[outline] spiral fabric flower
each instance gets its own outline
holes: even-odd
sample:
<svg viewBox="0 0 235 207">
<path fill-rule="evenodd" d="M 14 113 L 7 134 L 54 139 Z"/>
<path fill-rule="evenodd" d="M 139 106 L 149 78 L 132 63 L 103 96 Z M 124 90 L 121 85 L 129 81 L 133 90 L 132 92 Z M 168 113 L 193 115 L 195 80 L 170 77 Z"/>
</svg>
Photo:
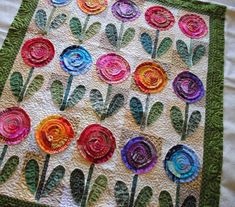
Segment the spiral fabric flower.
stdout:
<svg viewBox="0 0 235 207">
<path fill-rule="evenodd" d="M 61 116 L 57 115 L 53 115 L 48 117 L 41 121 L 36 130 L 36 131 L 35 135 L 38 146 L 45 152 L 49 154 L 53 154 L 61 152 L 65 150 L 69 145 L 74 137 L 74 132 L 72 126 L 69 121 Z"/>
<path fill-rule="evenodd" d="M 197 76 L 192 73 L 188 71 L 185 71 L 181 73 L 174 79 L 173 86 L 174 92 L 175 92 L 177 96 L 183 100 L 188 103 L 194 103 L 200 100 L 204 97 L 205 93 L 204 87 L 202 82 Z"/>
<path fill-rule="evenodd" d="M 85 128 L 77 141 L 77 146 L 82 156 L 89 161 L 96 164 L 101 163 L 103 163 L 109 160 L 112 156 L 116 147 L 116 144 L 115 139 L 111 131 L 108 129 L 98 124 L 92 124 Z"/>
<path fill-rule="evenodd" d="M 54 57 L 55 53 L 55 50 L 53 44 L 47 39 L 39 37 L 40 38 L 34 38 L 26 41 L 23 46 L 21 51 L 21 55 L 25 64 L 26 64 L 32 67 L 41 67 L 46 65 L 51 62 Z"/>
<path fill-rule="evenodd" d="M 64 6 L 70 3 L 72 0 L 50 0 L 51 4 L 55 6 Z"/>
<path fill-rule="evenodd" d="M 29 115 L 21 108 L 17 107 L 6 108 L 5 110 L 0 112 L 0 140 L 4 141 L 7 145 L 14 145 L 18 144 L 24 140 L 28 135 L 30 131 L 31 125 L 31 123 Z"/>
<path fill-rule="evenodd" d="M 61 67 L 64 71 L 69 73 L 69 74 L 74 76 L 76 75 L 85 74 L 90 68 L 92 64 L 92 58 L 90 54 L 84 47 L 80 46 L 73 45 L 73 46 L 68 47 L 64 50 L 60 56 L 60 63 Z"/>
<path fill-rule="evenodd" d="M 108 1 L 106 0 L 77 0 L 78 5 L 79 7 L 84 13 L 92 15 L 98 14 L 102 12 L 106 9 L 108 5 Z"/>
<path fill-rule="evenodd" d="M 198 39 L 203 37 L 207 35 L 208 31 L 208 28 L 205 22 L 200 16 L 193 14 L 187 14 L 183 16 L 182 16 L 179 21 L 179 27 L 184 34 L 188 37 L 192 38 L 193 39 Z"/>
<path fill-rule="evenodd" d="M 169 150 L 165 158 L 164 163 L 164 168 L 169 178 L 174 182 L 181 183 L 185 183 L 193 181 L 198 175 L 199 174 L 200 166 L 199 160 L 195 152 L 190 148 L 184 145 L 176 145 Z"/>
<path fill-rule="evenodd" d="M 146 173 L 153 169 L 157 162 L 157 154 L 155 146 L 147 139 L 143 137 L 137 137 L 132 139 L 124 146 L 124 147 L 121 151 L 122 159 L 127 168 L 137 174 L 141 174 Z"/>
</svg>

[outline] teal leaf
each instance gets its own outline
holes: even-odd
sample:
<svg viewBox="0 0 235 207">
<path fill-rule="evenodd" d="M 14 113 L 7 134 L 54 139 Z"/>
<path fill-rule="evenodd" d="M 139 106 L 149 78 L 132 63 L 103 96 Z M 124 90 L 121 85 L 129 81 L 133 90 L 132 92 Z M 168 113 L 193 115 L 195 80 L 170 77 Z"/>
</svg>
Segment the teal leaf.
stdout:
<svg viewBox="0 0 235 207">
<path fill-rule="evenodd" d="M 64 24 L 67 19 L 67 15 L 62 13 L 62 14 L 57 15 L 51 23 L 50 26 L 51 29 L 57 29 L 62 25 Z"/>
<path fill-rule="evenodd" d="M 198 127 L 202 117 L 200 111 L 193 111 L 191 115 L 188 123 L 187 134 L 187 136 L 189 136 L 193 134 L 196 130 Z"/>
<path fill-rule="evenodd" d="M 42 196 L 46 197 L 51 192 L 59 185 L 64 176 L 65 172 L 65 168 L 62 166 L 60 165 L 55 168 L 54 168 L 47 181 L 44 187 L 42 194 Z"/>
<path fill-rule="evenodd" d="M 85 37 L 84 40 L 87 40 L 91 38 L 97 34 L 101 29 L 101 24 L 100 22 L 96 22 L 92 24 L 91 24 L 88 29 L 87 29 L 85 33 Z"/>
<path fill-rule="evenodd" d="M 130 107 L 131 113 L 137 124 L 140 125 L 142 121 L 143 115 L 143 107 L 141 102 L 138 98 L 134 97 L 130 100 Z"/>
<path fill-rule="evenodd" d="M 85 86 L 81 85 L 80 85 L 76 87 L 68 100 L 67 107 L 72 107 L 74 106 L 84 97 L 86 90 Z"/>
<path fill-rule="evenodd" d="M 103 115 L 103 114 L 105 110 L 104 103 L 102 95 L 100 91 L 96 89 L 92 89 L 90 93 L 90 100 L 92 107 L 96 112 L 99 115 Z"/>
<path fill-rule="evenodd" d="M 161 191 L 160 195 L 159 196 L 159 203 L 160 207 L 173 207 L 173 203 L 170 193 L 167 191 Z"/>
<path fill-rule="evenodd" d="M 57 80 L 53 81 L 53 82 L 50 88 L 52 99 L 54 102 L 60 106 L 62 102 L 64 90 L 62 82 L 58 80 Z"/>
<path fill-rule="evenodd" d="M 148 54 L 152 54 L 153 48 L 153 42 L 151 36 L 147 33 L 142 33 L 141 36 L 140 40 L 143 47 Z"/>
<path fill-rule="evenodd" d="M 106 116 L 107 117 L 111 116 L 118 112 L 119 109 L 124 106 L 124 96 L 121 94 L 116 94 L 113 98 L 110 104 L 109 105 L 108 110 Z"/>
<path fill-rule="evenodd" d="M 193 65 L 197 64 L 205 54 L 206 53 L 206 49 L 204 45 L 199 45 L 194 49 L 193 54 L 192 60 L 193 64 Z"/>
<path fill-rule="evenodd" d="M 81 201 L 84 193 L 85 185 L 85 177 L 83 172 L 79 169 L 75 169 L 71 174 L 70 179 L 70 183 L 71 193 L 74 200 L 78 205 Z"/>
<path fill-rule="evenodd" d="M 106 189 L 108 184 L 108 180 L 106 176 L 104 175 L 99 175 L 94 182 L 94 183 L 91 189 L 88 199 L 88 206 L 92 206 L 93 205 L 99 200 L 101 196 L 104 192 Z"/>
<path fill-rule="evenodd" d="M 136 199 L 135 204 L 134 202 L 134 207 L 146 207 L 150 202 L 153 195 L 153 192 L 151 187 L 147 186 L 145 186 L 140 192 Z"/>
<path fill-rule="evenodd" d="M 148 126 L 154 123 L 161 115 L 163 111 L 164 105 L 160 102 L 156 102 L 152 107 L 149 113 L 147 121 L 147 126 Z"/>
<path fill-rule="evenodd" d="M 177 51 L 182 60 L 189 66 L 190 66 L 190 55 L 188 49 L 188 48 L 185 42 L 181 40 L 178 40 L 176 44 Z"/>
<path fill-rule="evenodd" d="M 163 39 L 158 48 L 157 52 L 157 56 L 160 57 L 163 55 L 169 50 L 173 43 L 172 39 L 168 37 L 167 37 Z"/>
<path fill-rule="evenodd" d="M 182 207 L 196 207 L 196 202 L 197 204 L 196 199 L 194 196 L 188 196 L 184 201 L 182 205 Z"/>
<path fill-rule="evenodd" d="M 117 206 L 118 207 L 127 207 L 129 202 L 129 194 L 128 189 L 125 183 L 121 181 L 117 181 L 114 189 L 115 198 Z"/>
<path fill-rule="evenodd" d="M 25 92 L 25 97 L 29 97 L 34 95 L 42 86 L 44 82 L 44 77 L 41 75 L 37 75 L 30 84 L 27 89 L 26 94 Z"/>
<path fill-rule="evenodd" d="M 36 160 L 32 159 L 28 161 L 25 168 L 25 177 L 26 183 L 28 187 L 28 188 L 33 195 L 36 192 L 38 184 L 39 178 L 39 166 Z"/>
<path fill-rule="evenodd" d="M 183 116 L 181 111 L 179 107 L 175 106 L 173 106 L 170 111 L 171 122 L 173 126 L 177 133 L 181 134 L 183 129 Z"/>
<path fill-rule="evenodd" d="M 19 157 L 17 156 L 13 156 L 9 158 L 5 164 L 0 174 L 0 185 L 4 183 L 14 174 L 17 169 L 19 162 Z"/>
<path fill-rule="evenodd" d="M 106 36 L 108 39 L 111 45 L 114 45 L 112 46 L 117 47 L 118 34 L 116 26 L 113 24 L 108 24 L 105 29 Z"/>
<path fill-rule="evenodd" d="M 122 48 L 125 47 L 134 39 L 135 35 L 135 29 L 133 28 L 129 28 L 124 32 L 121 42 L 121 46 Z"/>
<path fill-rule="evenodd" d="M 15 97 L 19 98 L 20 93 L 23 87 L 23 78 L 21 74 L 22 73 L 16 72 L 12 73 L 12 74 L 10 78 L 10 82 L 11 90 L 12 92 Z"/>
<path fill-rule="evenodd" d="M 70 20 L 70 29 L 73 35 L 78 39 L 82 38 L 81 37 L 82 30 L 82 26 L 81 22 L 78 18 L 74 17 Z"/>
<path fill-rule="evenodd" d="M 35 21 L 36 25 L 39 29 L 43 31 L 45 29 L 47 20 L 47 15 L 45 11 L 41 9 L 37 11 L 35 17 Z"/>
</svg>

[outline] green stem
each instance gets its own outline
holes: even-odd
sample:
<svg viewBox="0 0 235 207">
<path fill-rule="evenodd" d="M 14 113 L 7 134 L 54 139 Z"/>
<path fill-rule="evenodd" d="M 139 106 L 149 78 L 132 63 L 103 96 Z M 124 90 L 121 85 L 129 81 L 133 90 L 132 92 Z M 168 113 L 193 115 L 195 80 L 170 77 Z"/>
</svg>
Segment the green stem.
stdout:
<svg viewBox="0 0 235 207">
<path fill-rule="evenodd" d="M 61 108 L 60 106 L 60 111 L 64 111 L 66 107 L 67 102 L 71 87 L 73 79 L 73 75 L 70 75 L 67 81 L 67 84 L 64 97 L 62 103 Z"/>
<path fill-rule="evenodd" d="M 185 116 L 183 128 L 181 140 L 184 141 L 186 139 L 187 135 L 186 131 L 187 132 L 188 119 L 189 111 L 189 103 L 186 103 L 185 112 Z"/>
<path fill-rule="evenodd" d="M 150 94 L 147 94 L 146 100 L 145 103 L 145 108 L 141 122 L 141 130 L 144 130 L 146 126 L 146 121 L 149 108 L 150 102 Z"/>
<path fill-rule="evenodd" d="M 106 118 L 107 108 L 108 103 L 111 95 L 112 89 L 112 84 L 109 84 L 107 90 L 105 101 L 104 106 L 104 111 L 101 117 L 101 120 L 104 120 Z"/>
<path fill-rule="evenodd" d="M 90 20 L 91 15 L 88 14 L 86 17 L 85 21 L 83 25 L 81 39 L 80 38 L 81 44 L 82 42 L 85 38 L 85 35 L 89 20 Z"/>
<path fill-rule="evenodd" d="M 180 195 L 180 183 L 177 183 L 176 194 L 176 202 L 175 207 L 179 207 Z"/>
<path fill-rule="evenodd" d="M 50 29 L 50 25 L 52 20 L 52 18 L 56 10 L 56 8 L 54 5 L 53 8 L 51 11 L 46 24 L 45 30 L 45 34 L 49 34 L 48 33 Z"/>
<path fill-rule="evenodd" d="M 8 145 L 4 145 L 3 150 L 2 148 L 2 152 L 0 156 L 0 167 L 2 163 L 7 151 L 8 147 Z"/>
<path fill-rule="evenodd" d="M 23 87 L 19 95 L 18 102 L 22 102 L 26 91 L 28 85 L 34 71 L 34 67 L 32 67 L 29 72 L 27 79 L 24 85 L 23 86 Z"/>
<path fill-rule="evenodd" d="M 130 201 L 128 207 L 133 207 L 135 195 L 137 186 L 138 179 L 138 175 L 134 175 L 132 182 L 132 186 L 131 191 Z"/>
<path fill-rule="evenodd" d="M 151 58 L 154 59 L 156 58 L 157 52 L 157 48 L 158 44 L 159 36 L 160 31 L 158 30 L 156 30 L 156 34 L 154 44 L 154 46 Z"/>
<path fill-rule="evenodd" d="M 46 178 L 46 174 L 48 167 L 50 158 L 50 154 L 47 154 L 45 160 L 41 176 L 39 184 L 37 190 L 35 197 L 35 198 L 38 202 L 40 200 L 44 185 L 45 180 Z"/>
<path fill-rule="evenodd" d="M 189 48 L 190 56 L 190 61 L 189 65 L 190 63 L 189 67 L 192 67 L 193 65 L 192 59 L 193 57 L 193 40 L 194 39 L 190 38 L 190 44 Z"/>
<path fill-rule="evenodd" d="M 121 47 L 121 43 L 122 37 L 124 30 L 124 22 L 122 22 L 120 28 L 120 30 L 117 41 L 117 51 L 120 51 Z"/>
<path fill-rule="evenodd" d="M 95 164 L 93 164 L 95 163 L 91 164 L 91 166 L 90 166 L 88 175 L 87 179 L 84 193 L 82 197 L 81 206 L 79 207 L 86 207 L 86 204 L 89 190 L 90 184 L 90 183 L 94 169 Z"/>
</svg>

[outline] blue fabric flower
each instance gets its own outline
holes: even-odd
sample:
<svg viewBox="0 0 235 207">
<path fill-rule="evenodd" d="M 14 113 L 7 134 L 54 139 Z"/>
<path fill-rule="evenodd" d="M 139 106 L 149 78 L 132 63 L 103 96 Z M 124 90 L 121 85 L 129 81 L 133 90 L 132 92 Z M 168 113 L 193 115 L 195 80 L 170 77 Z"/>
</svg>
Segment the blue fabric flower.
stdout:
<svg viewBox="0 0 235 207">
<path fill-rule="evenodd" d="M 51 1 L 51 5 L 52 4 L 55 6 L 64 6 L 70 3 L 72 1 L 70 0 L 49 0 Z"/>
</svg>

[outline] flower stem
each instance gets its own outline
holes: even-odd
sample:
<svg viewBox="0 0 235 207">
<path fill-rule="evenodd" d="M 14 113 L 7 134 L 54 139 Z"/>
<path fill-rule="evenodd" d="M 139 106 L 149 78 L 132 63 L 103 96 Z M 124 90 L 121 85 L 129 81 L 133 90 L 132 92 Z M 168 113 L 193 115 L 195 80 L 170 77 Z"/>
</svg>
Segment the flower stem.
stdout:
<svg viewBox="0 0 235 207">
<path fill-rule="evenodd" d="M 86 207 L 87 198 L 89 190 L 90 184 L 90 183 L 94 169 L 95 164 L 93 163 L 92 163 L 89 169 L 89 171 L 87 179 L 84 193 L 82 197 L 81 206 L 79 207 Z"/>
<path fill-rule="evenodd" d="M 64 97 L 62 103 L 61 108 L 60 106 L 60 111 L 64 111 L 66 107 L 67 101 L 70 91 L 73 79 L 73 75 L 70 75 L 67 81 L 67 84 Z"/>
<path fill-rule="evenodd" d="M 180 183 L 177 183 L 176 194 L 176 203 L 175 207 L 179 207 L 180 193 Z"/>
<path fill-rule="evenodd" d="M 18 102 L 22 102 L 26 91 L 28 85 L 34 71 L 34 67 L 33 66 L 30 70 L 27 78 L 25 84 L 24 84 L 22 89 L 20 93 L 18 98 Z"/>
<path fill-rule="evenodd" d="M 40 200 L 43 188 L 46 176 L 46 173 L 47 171 L 50 158 L 50 154 L 47 154 L 45 160 L 41 176 L 39 184 L 37 190 L 35 197 L 35 198 L 38 202 Z"/>
<path fill-rule="evenodd" d="M 138 175 L 134 175 L 132 182 L 132 186 L 131 191 L 130 201 L 128 207 L 133 207 L 135 194 L 136 192 L 137 185 L 138 179 Z"/>
<path fill-rule="evenodd" d="M 105 100 L 104 107 L 104 111 L 101 117 L 101 120 L 104 120 L 106 118 L 107 108 L 108 102 L 110 98 L 112 90 L 112 84 L 109 84 L 108 87 Z"/>
<path fill-rule="evenodd" d="M 193 40 L 191 37 L 190 39 L 189 51 L 190 57 L 190 61 L 189 65 L 190 63 L 189 67 L 192 67 L 193 65 L 193 59 L 192 61 L 193 57 Z"/>
<path fill-rule="evenodd" d="M 0 167 L 2 163 L 7 151 L 8 147 L 8 145 L 4 145 L 3 150 L 2 148 L 2 152 L 0 156 Z"/>
<path fill-rule="evenodd" d="M 124 30 L 124 22 L 122 22 L 120 28 L 120 30 L 117 41 L 117 51 L 120 51 L 121 47 L 121 43 L 122 37 Z"/>
<path fill-rule="evenodd" d="M 151 58 L 154 59 L 156 58 L 157 52 L 157 48 L 158 44 L 159 36 L 160 31 L 158 30 L 156 30 L 156 34 L 154 44 L 154 46 Z"/>
<path fill-rule="evenodd" d="M 150 101 L 150 94 L 147 94 L 146 100 L 145 103 L 145 110 L 143 114 L 143 116 L 141 122 L 141 130 L 144 130 L 146 126 L 146 121 L 149 107 Z"/>
<path fill-rule="evenodd" d="M 56 8 L 54 5 L 53 7 L 48 18 L 45 29 L 45 34 L 48 34 L 50 27 L 50 23 L 51 25 L 52 18 L 56 10 Z"/>
<path fill-rule="evenodd" d="M 186 134 L 188 122 L 189 107 L 189 103 L 186 103 L 185 112 L 185 116 L 183 128 L 181 140 L 184 141 L 186 139 L 187 133 Z"/>
<path fill-rule="evenodd" d="M 85 21 L 82 28 L 82 32 L 80 38 L 80 43 L 82 43 L 85 38 L 85 35 L 89 20 L 90 20 L 91 15 L 88 14 L 86 17 Z"/>
</svg>

